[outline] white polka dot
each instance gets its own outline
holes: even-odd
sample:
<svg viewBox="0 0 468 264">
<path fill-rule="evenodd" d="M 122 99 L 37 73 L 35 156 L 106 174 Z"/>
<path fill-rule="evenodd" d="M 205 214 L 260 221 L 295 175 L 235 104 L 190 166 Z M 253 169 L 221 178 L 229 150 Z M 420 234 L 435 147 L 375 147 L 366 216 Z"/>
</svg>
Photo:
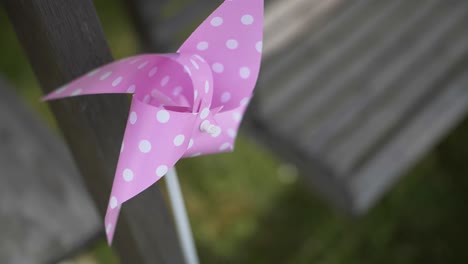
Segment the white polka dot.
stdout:
<svg viewBox="0 0 468 264">
<path fill-rule="evenodd" d="M 233 115 L 234 120 L 239 122 L 240 120 L 241 122 L 242 117 L 240 113 L 238 112 L 234 112 Z"/>
<path fill-rule="evenodd" d="M 231 39 L 226 42 L 226 47 L 232 50 L 237 49 L 238 45 L 238 41 L 234 39 Z"/>
<path fill-rule="evenodd" d="M 205 85 L 204 90 L 205 88 L 205 93 L 208 93 L 209 91 L 210 86 L 209 81 L 205 81 Z"/>
<path fill-rule="evenodd" d="M 212 22 L 210 22 L 212 26 L 217 27 L 222 25 L 223 23 L 223 19 L 220 17 L 215 17 L 210 21 Z"/>
<path fill-rule="evenodd" d="M 197 45 L 197 49 L 201 51 L 207 50 L 209 45 L 208 42 L 204 41 L 200 42 Z"/>
<path fill-rule="evenodd" d="M 176 96 L 180 95 L 181 91 L 182 93 L 182 87 L 180 86 L 176 86 L 178 87 L 175 87 L 173 91 L 173 95 Z"/>
<path fill-rule="evenodd" d="M 130 64 L 134 64 L 140 60 L 140 58 L 135 58 L 137 59 L 133 59 L 131 62 L 130 60 Z"/>
<path fill-rule="evenodd" d="M 120 152 L 122 153 L 124 149 L 124 142 L 122 142 L 121 148 Z"/>
<path fill-rule="evenodd" d="M 256 44 L 256 49 L 260 54 L 262 51 L 263 47 L 263 43 L 262 41 L 258 41 Z"/>
<path fill-rule="evenodd" d="M 228 92 L 224 92 L 221 97 L 221 102 L 225 103 L 228 102 L 231 98 L 231 94 Z"/>
<path fill-rule="evenodd" d="M 68 87 L 69 86 L 64 85 L 66 86 L 63 86 L 57 89 L 54 93 L 59 94 L 65 91 Z"/>
<path fill-rule="evenodd" d="M 155 98 L 159 98 L 157 97 L 162 93 L 155 89 L 151 91 L 151 96 Z"/>
<path fill-rule="evenodd" d="M 112 83 L 112 86 L 115 87 L 120 84 L 123 79 L 122 75 L 121 77 L 120 75 L 119 77 L 115 79 Z"/>
<path fill-rule="evenodd" d="M 107 223 L 106 230 L 106 234 L 110 235 L 109 234 L 111 233 L 113 225 L 110 223 L 108 225 Z"/>
<path fill-rule="evenodd" d="M 100 69 L 96 69 L 92 71 L 87 74 L 87 76 L 91 76 L 89 77 L 93 76 L 100 71 Z"/>
<path fill-rule="evenodd" d="M 244 98 L 240 101 L 240 106 L 245 106 L 249 103 L 250 99 L 251 98 L 246 97 Z"/>
<path fill-rule="evenodd" d="M 113 209 L 117 207 L 118 205 L 118 201 L 116 197 L 114 196 L 113 195 L 110 199 L 110 203 L 109 204 L 111 209 Z"/>
<path fill-rule="evenodd" d="M 131 182 L 133 180 L 134 176 L 134 175 L 133 171 L 129 169 L 125 169 L 123 172 L 123 179 L 127 182 Z"/>
<path fill-rule="evenodd" d="M 198 96 L 198 90 L 195 90 L 194 93 L 194 100 L 196 100 Z"/>
<path fill-rule="evenodd" d="M 133 111 L 130 113 L 129 120 L 131 124 L 135 124 L 137 120 L 137 113 Z"/>
<path fill-rule="evenodd" d="M 219 149 L 221 151 L 227 150 L 227 149 L 231 148 L 231 144 L 229 143 L 225 143 L 221 145 Z"/>
<path fill-rule="evenodd" d="M 184 143 L 185 139 L 185 136 L 181 134 L 179 135 L 178 135 L 174 138 L 173 142 L 175 146 L 180 146 Z"/>
<path fill-rule="evenodd" d="M 209 114 L 210 110 L 208 108 L 204 108 L 201 112 L 200 114 L 200 118 L 203 119 L 207 118 Z"/>
<path fill-rule="evenodd" d="M 239 72 L 240 76 L 242 79 L 246 79 L 249 78 L 250 74 L 250 69 L 247 67 L 241 67 Z"/>
<path fill-rule="evenodd" d="M 151 96 L 150 95 L 146 95 L 143 100 L 144 103 L 149 103 L 150 99 L 151 101 Z"/>
<path fill-rule="evenodd" d="M 146 67 L 149 62 L 147 61 L 146 61 L 142 63 L 136 68 L 140 69 L 144 69 L 142 68 Z"/>
<path fill-rule="evenodd" d="M 214 63 L 212 66 L 212 70 L 216 73 L 222 73 L 224 70 L 224 65 L 220 63 Z"/>
<path fill-rule="evenodd" d="M 201 153 L 196 153 L 190 156 L 193 157 L 197 157 L 203 154 Z"/>
<path fill-rule="evenodd" d="M 82 93 L 82 89 L 78 89 L 74 90 L 71 94 L 71 96 L 77 96 L 81 94 Z"/>
<path fill-rule="evenodd" d="M 193 76 L 192 75 L 191 71 L 188 66 L 184 65 L 184 70 L 189 76 Z"/>
<path fill-rule="evenodd" d="M 164 110 L 160 110 L 159 112 L 158 110 L 157 116 L 157 120 L 161 123 L 167 123 L 169 121 L 170 117 L 170 115 L 168 111 Z"/>
<path fill-rule="evenodd" d="M 210 135 L 215 138 L 219 136 L 220 135 L 222 131 L 220 127 L 218 126 L 213 126 L 210 130 Z"/>
<path fill-rule="evenodd" d="M 136 86 L 134 85 L 130 85 L 127 90 L 128 93 L 134 93 L 136 89 Z"/>
<path fill-rule="evenodd" d="M 192 148 L 192 147 L 194 143 L 193 139 L 190 139 L 188 147 L 188 149 Z"/>
<path fill-rule="evenodd" d="M 203 59 L 200 55 L 196 54 L 194 56 L 198 59 L 203 62 L 206 62 L 205 59 Z"/>
<path fill-rule="evenodd" d="M 108 78 L 112 73 L 112 71 L 109 71 L 105 73 L 100 76 L 99 80 L 103 81 L 104 80 Z"/>
<path fill-rule="evenodd" d="M 148 73 L 148 77 L 152 77 L 157 73 L 158 69 L 158 67 L 153 67 Z"/>
<path fill-rule="evenodd" d="M 243 15 L 241 19 L 242 24 L 246 25 L 250 25 L 253 24 L 254 20 L 253 16 L 246 14 L 247 15 Z"/>
<path fill-rule="evenodd" d="M 168 171 L 168 167 L 166 165 L 163 165 L 159 166 L 156 170 L 156 175 L 160 177 L 164 176 Z"/>
<path fill-rule="evenodd" d="M 232 129 L 228 129 L 227 132 L 230 137 L 233 138 L 236 136 L 236 131 Z"/>
<path fill-rule="evenodd" d="M 199 68 L 198 62 L 197 64 L 193 59 L 190 59 L 190 60 L 192 64 L 195 68 L 196 69 L 198 70 Z"/>
<path fill-rule="evenodd" d="M 208 130 L 210 126 L 210 121 L 208 120 L 204 120 L 200 125 L 200 131 L 204 132 L 208 132 Z"/>
<path fill-rule="evenodd" d="M 170 76 L 166 76 L 161 80 L 160 85 L 163 87 L 167 85 L 170 79 Z"/>
<path fill-rule="evenodd" d="M 141 140 L 139 144 L 139 148 L 140 152 L 145 153 L 147 153 L 151 151 L 151 143 L 147 140 Z"/>
</svg>

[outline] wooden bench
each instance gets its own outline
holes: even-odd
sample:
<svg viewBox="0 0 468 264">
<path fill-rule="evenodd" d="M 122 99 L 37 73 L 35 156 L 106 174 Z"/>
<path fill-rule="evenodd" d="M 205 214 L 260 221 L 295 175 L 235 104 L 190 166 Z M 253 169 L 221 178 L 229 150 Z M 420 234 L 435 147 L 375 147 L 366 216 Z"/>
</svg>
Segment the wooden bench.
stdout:
<svg viewBox="0 0 468 264">
<path fill-rule="evenodd" d="M 287 158 L 298 164 L 306 178 L 313 182 L 330 199 L 338 205 L 356 213 L 362 212 L 369 208 L 398 177 L 465 116 L 468 105 L 467 73 L 468 39 L 468 3 L 457 1 L 374 1 L 362 0 L 353 2 L 341 1 L 325 15 L 311 24 L 303 27 L 306 32 L 300 32 L 280 48 L 268 47 L 268 35 L 265 42 L 267 54 L 257 95 L 258 101 L 251 116 L 273 140 L 264 142 L 277 149 L 277 153 L 290 153 Z M 271 28 L 277 28 L 281 25 L 272 23 Z M 291 23 L 299 18 L 292 17 Z"/>
<path fill-rule="evenodd" d="M 364 212 L 409 168 L 465 116 L 468 104 L 467 74 L 468 38 L 468 2 L 427 0 L 421 1 L 387 1 L 293 0 L 289 1 L 273 0 L 266 3 L 264 58 L 259 84 L 244 127 L 248 133 L 272 149 L 279 155 L 297 166 L 306 181 L 338 207 L 356 214 Z M 157 1 L 139 0 L 132 2 L 135 19 L 146 47 L 171 47 L 173 51 L 214 6 L 213 2 L 198 1 Z M 151 5 L 158 2 L 159 10 L 173 10 L 173 13 L 152 12 Z"/>
<path fill-rule="evenodd" d="M 43 121 L 36 116 L 14 95 L 13 90 L 4 80 L 0 78 L 0 216 L 0 262 L 12 264 L 53 263 L 83 247 L 102 232 L 97 212 L 88 196 L 80 179 L 79 174 L 64 143 L 45 126 Z"/>
</svg>

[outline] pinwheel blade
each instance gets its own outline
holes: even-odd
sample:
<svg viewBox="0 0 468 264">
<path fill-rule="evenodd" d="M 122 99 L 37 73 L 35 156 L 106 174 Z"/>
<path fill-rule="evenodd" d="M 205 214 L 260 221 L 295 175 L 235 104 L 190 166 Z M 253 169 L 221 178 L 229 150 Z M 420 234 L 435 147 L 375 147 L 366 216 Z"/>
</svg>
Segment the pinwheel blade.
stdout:
<svg viewBox="0 0 468 264">
<path fill-rule="evenodd" d="M 179 49 L 180 53 L 191 53 L 198 54 L 208 62 L 213 71 L 213 81 L 216 88 L 214 92 L 212 106 L 215 107 L 223 106 L 223 111 L 230 110 L 239 106 L 243 100 L 251 97 L 258 77 L 260 65 L 262 48 L 263 26 L 263 0 L 226 0 L 198 27 Z"/>
</svg>

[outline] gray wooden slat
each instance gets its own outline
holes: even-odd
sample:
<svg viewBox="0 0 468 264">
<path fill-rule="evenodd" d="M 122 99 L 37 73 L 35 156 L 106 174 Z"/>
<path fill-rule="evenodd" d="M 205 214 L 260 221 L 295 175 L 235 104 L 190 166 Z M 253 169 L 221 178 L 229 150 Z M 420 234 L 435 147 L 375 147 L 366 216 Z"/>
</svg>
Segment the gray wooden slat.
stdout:
<svg viewBox="0 0 468 264">
<path fill-rule="evenodd" d="M 354 174 L 355 170 L 365 170 L 370 166 L 374 166 L 373 154 L 386 151 L 387 144 L 392 144 L 392 133 L 398 133 L 399 129 L 408 125 L 405 118 L 413 113 L 407 109 L 422 110 L 428 108 L 420 101 L 432 99 L 427 97 L 434 92 L 434 84 L 447 75 L 460 56 L 465 56 L 467 44 L 465 39 L 466 33 L 463 26 L 466 22 L 468 8 L 464 2 L 456 1 L 414 1 L 406 3 L 391 16 L 387 16 L 386 21 L 378 25 L 385 35 L 366 51 L 367 39 L 377 36 L 375 31 L 369 31 L 357 40 L 355 47 L 342 51 L 342 56 L 328 65 L 322 63 L 316 54 L 304 52 L 290 61 L 286 60 L 291 53 L 299 54 L 297 47 L 301 44 L 289 46 L 279 54 L 267 59 L 267 64 L 262 71 L 268 75 L 274 72 L 270 78 L 262 77 L 260 93 L 257 93 L 257 112 L 254 116 L 254 120 L 262 123 L 258 128 L 268 132 L 277 145 L 283 145 L 283 152 L 289 153 L 291 148 L 302 154 L 294 155 L 295 160 L 310 159 L 314 164 L 302 169 L 305 174 L 316 166 L 327 167 L 328 174 L 309 174 L 320 188 L 326 188 L 322 177 L 336 177 L 330 184 L 336 189 L 348 194 L 351 204 L 357 202 L 363 205 L 361 211 L 368 208 L 386 188 L 380 188 L 379 184 L 386 186 L 398 178 L 400 170 L 398 163 L 392 164 L 392 173 L 376 176 L 377 181 L 366 185 L 364 180 L 352 188 L 370 188 L 366 191 L 372 194 L 360 196 L 359 191 L 354 190 L 346 183 L 360 176 Z M 304 75 L 304 79 L 313 80 L 308 87 L 305 81 L 302 83 L 303 93 L 297 93 L 297 99 L 287 94 L 297 92 L 291 82 L 296 81 L 297 88 L 301 86 L 294 72 L 302 68 L 310 71 L 308 65 L 320 69 L 317 63 L 328 66 L 316 72 L 316 76 Z M 351 33 L 344 33 L 343 43 L 354 32 L 352 28 L 359 24 L 348 23 L 349 27 L 340 24 L 335 31 L 349 29 Z M 270 105 L 274 96 L 278 99 L 277 112 L 265 110 L 265 103 Z M 310 98 L 321 92 L 329 94 L 319 100 Z M 324 81 L 321 75 L 335 73 L 337 76 Z M 387 123 L 387 115 L 379 115 L 380 110 L 395 117 Z M 320 52 L 324 52 L 318 44 L 310 46 Z M 374 12 L 382 12 L 377 8 L 365 5 Z M 381 162 L 380 170 L 388 170 L 388 166 L 383 166 Z M 411 6 L 415 12 L 410 14 L 407 11 Z M 369 132 L 377 139 L 369 138 Z M 450 126 L 439 129 L 447 131 Z M 306 43 L 307 37 L 300 44 Z M 463 115 L 462 110 L 456 114 Z M 331 32 L 328 37 L 337 33 Z M 302 112 L 294 112 L 302 108 Z M 294 113 L 298 118 L 294 120 Z"/>
<path fill-rule="evenodd" d="M 415 4 L 411 6 L 405 6 L 404 10 L 380 25 L 380 31 L 386 33 L 381 37 L 374 34 L 361 40 L 362 44 L 358 45 L 358 50 L 348 51 L 348 55 L 342 58 L 343 62 L 337 64 L 343 70 L 332 68 L 327 75 L 332 76 L 325 82 L 320 84 L 320 89 L 325 92 L 317 94 L 304 91 L 302 103 L 298 102 L 298 106 L 290 111 L 287 126 L 288 131 L 302 131 L 302 138 L 312 139 L 314 143 L 309 145 L 314 151 L 318 151 L 321 147 L 327 143 L 327 139 L 337 131 L 342 129 L 340 121 L 343 115 L 347 115 L 356 108 L 361 106 L 346 102 L 349 96 L 358 95 L 365 92 L 362 87 L 369 88 L 368 81 L 376 74 L 380 74 L 380 70 L 391 57 L 402 52 L 398 42 L 409 42 L 418 36 L 419 23 L 427 23 L 428 16 L 433 9 L 438 7 L 439 1 L 427 1 L 423 4 Z M 327 95 L 319 97 L 322 93 Z"/>
<path fill-rule="evenodd" d="M 316 58 L 311 58 L 309 54 L 315 52 L 312 50 L 302 55 L 310 62 L 313 59 L 314 63 L 297 69 L 295 74 L 285 75 L 287 74 L 279 74 L 282 78 L 274 84 L 275 86 L 286 87 L 288 89 L 281 89 L 276 92 L 271 92 L 269 97 L 263 99 L 262 106 L 264 116 L 273 116 L 277 119 L 287 119 L 287 114 L 282 106 L 284 102 L 300 101 L 303 93 L 306 90 L 310 91 L 308 84 L 313 84 L 318 82 L 323 76 L 323 71 L 336 64 L 347 51 L 354 48 L 359 45 L 362 38 L 371 33 L 382 34 L 378 30 L 378 25 L 386 20 L 390 16 L 394 15 L 400 6 L 407 1 L 402 0 L 379 2 L 378 8 L 374 9 L 370 4 L 368 12 L 372 13 L 365 16 L 359 24 L 347 25 L 346 30 L 352 30 L 349 35 L 344 35 L 345 39 L 331 43 L 324 49 L 320 51 L 320 55 Z M 328 96 L 328 91 L 323 91 L 315 97 L 315 100 L 320 100 L 320 98 Z M 289 106 L 294 109 L 296 104 Z M 313 90 L 319 91 L 317 88 Z"/>
<path fill-rule="evenodd" d="M 330 162 L 336 164 L 337 171 L 348 171 L 358 164 L 368 150 L 377 144 L 383 134 L 398 122 L 399 118 L 405 114 L 406 110 L 431 90 L 431 84 L 443 77 L 453 62 L 466 53 L 468 41 L 465 37 L 468 32 L 462 29 L 453 28 L 457 24 L 461 25 L 468 15 L 468 9 L 459 8 L 452 11 L 445 19 L 431 29 L 431 34 L 425 38 L 421 38 L 420 44 L 400 56 L 400 60 L 396 62 L 393 68 L 383 71 L 382 77 L 369 84 L 373 87 L 378 87 L 380 83 L 389 84 L 380 89 L 376 89 L 361 96 L 356 104 L 360 110 L 355 113 L 354 119 L 350 120 L 349 124 L 357 128 L 341 131 L 342 142 L 335 138 L 330 139 L 335 145 L 333 149 L 328 149 L 326 155 Z M 403 74 L 406 72 L 415 78 L 396 83 L 392 81 L 395 80 L 394 72 Z M 422 60 L 420 64 L 412 64 L 418 58 Z M 412 72 L 411 68 L 417 68 L 418 72 Z M 353 151 L 353 157 L 349 157 L 349 151 Z M 441 48 L 440 42 L 444 43 L 445 48 Z M 450 34 L 456 38 L 450 38 Z"/>
<path fill-rule="evenodd" d="M 112 61 L 111 55 L 91 0 L 76 1 L 72 0 L 55 1 L 51 0 L 21 0 L 6 0 L 2 2 L 22 44 L 44 92 L 48 92 L 100 65 Z M 101 215 L 105 213 L 129 108 L 129 99 L 123 95 L 105 95 L 101 96 L 86 96 L 55 101 L 50 104 L 54 114 L 76 161 L 85 183 Z M 114 243 L 123 263 L 182 263 L 183 259 L 169 212 L 159 188 L 154 186 L 123 205 Z"/>
<path fill-rule="evenodd" d="M 0 78 L 0 259 L 0 263 L 21 264 L 51 263 L 83 247 L 85 243 L 97 237 L 102 231 L 97 212 L 80 179 L 79 174 L 66 147 L 61 140 L 43 125 L 39 119 L 13 94 L 12 88 Z"/>
<path fill-rule="evenodd" d="M 270 57 L 284 48 L 288 48 L 291 43 L 295 42 L 297 38 L 306 32 L 309 32 L 315 25 L 321 17 L 325 16 L 331 10 L 340 3 L 340 0 L 331 0 L 327 1 L 317 0 L 290 0 L 288 1 L 276 1 L 266 8 L 265 12 L 266 14 L 264 25 L 264 37 L 266 41 L 264 41 L 263 53 Z"/>
<path fill-rule="evenodd" d="M 289 65 L 296 64 L 303 56 L 306 51 L 310 50 L 322 40 L 330 38 L 330 35 L 341 28 L 342 25 L 349 23 L 355 19 L 354 15 L 366 8 L 366 4 L 371 0 L 359 0 L 350 5 L 348 0 L 338 5 L 336 9 L 325 18 L 319 24 L 313 32 L 313 34 L 307 35 L 307 38 L 303 41 L 300 40 L 293 43 L 288 47 L 287 52 L 281 52 L 281 54 L 271 54 L 267 52 L 263 53 L 262 73 L 261 78 L 265 80 L 271 80 L 284 71 L 284 65 Z M 265 36 L 264 46 L 268 46 L 269 38 L 268 33 Z M 277 17 L 265 12 L 265 20 L 269 19 L 269 17 Z M 268 88 L 263 89 L 260 87 L 261 91 L 268 89 L 267 92 L 272 88 Z M 332 21 L 327 17 L 333 17 Z"/>
<path fill-rule="evenodd" d="M 349 116 L 359 117 L 357 110 L 366 106 L 366 99 L 372 94 L 380 94 L 386 92 L 389 85 L 407 72 L 407 68 L 411 66 L 412 60 L 424 59 L 423 55 L 415 56 L 422 53 L 421 47 L 438 39 L 442 33 L 434 34 L 432 27 L 437 27 L 439 20 L 445 18 L 439 10 L 444 7 L 444 3 L 440 1 L 434 3 L 426 0 L 426 6 L 419 4 L 414 13 L 409 15 L 407 20 L 401 19 L 404 23 L 393 22 L 398 26 L 394 29 L 382 27 L 382 31 L 387 32 L 385 38 L 364 54 L 359 54 L 360 58 L 355 58 L 348 68 L 351 72 L 361 67 L 363 62 L 371 60 L 372 64 L 368 65 L 359 72 L 356 80 L 347 80 L 346 74 L 337 74 L 334 82 L 328 84 L 332 86 L 338 84 L 344 95 L 334 96 L 329 101 L 319 102 L 323 108 L 327 108 L 331 113 L 321 114 L 321 122 L 314 127 L 301 127 L 305 135 L 309 136 L 311 147 L 317 150 L 325 146 L 334 133 L 341 132 L 345 126 L 350 123 Z M 301 111 L 293 113 L 297 115 L 307 115 L 307 105 L 301 105 Z M 345 103 L 332 99 L 345 97 Z M 310 112 L 312 116 L 317 115 Z"/>
<path fill-rule="evenodd" d="M 273 114 L 274 109 L 278 110 L 278 104 L 285 101 L 292 100 L 303 87 L 291 85 L 293 81 L 297 83 L 297 78 L 306 74 L 307 70 L 313 71 L 318 69 L 317 64 L 313 69 L 309 69 L 310 61 L 324 61 L 323 57 L 329 56 L 328 50 L 335 46 L 342 44 L 349 29 L 348 25 L 365 24 L 377 16 L 375 11 L 391 3 L 362 0 L 353 5 L 348 2 L 343 2 L 335 9 L 337 13 L 333 12 L 329 14 L 327 21 L 331 17 L 338 17 L 335 21 L 319 25 L 315 31 L 311 26 L 311 34 L 304 34 L 293 42 L 282 52 L 271 57 L 268 53 L 263 56 L 266 58 L 262 64 L 259 87 L 257 93 L 261 98 L 261 104 L 259 108 L 261 112 L 262 117 L 275 116 L 276 119 L 278 116 Z M 320 82 L 320 77 L 317 73 L 315 76 L 309 76 Z M 371 13 L 371 16 L 364 15 L 360 16 L 354 15 L 357 13 L 362 14 Z M 316 92 L 318 86 L 311 86 L 310 89 Z M 266 38 L 264 42 L 268 43 L 270 39 Z"/>
<path fill-rule="evenodd" d="M 452 81 L 446 85 L 444 83 L 440 84 L 439 94 L 432 96 L 432 101 L 423 108 L 420 108 L 421 112 L 413 116 L 404 124 L 408 124 L 399 130 L 391 141 L 373 155 L 367 166 L 356 172 L 356 176 L 349 182 L 349 187 L 354 198 L 354 211 L 359 212 L 363 212 L 369 208 L 397 179 L 394 175 L 398 175 L 406 170 L 426 152 L 432 147 L 452 128 L 463 119 L 468 111 L 468 65 L 464 64 L 462 72 Z"/>
</svg>

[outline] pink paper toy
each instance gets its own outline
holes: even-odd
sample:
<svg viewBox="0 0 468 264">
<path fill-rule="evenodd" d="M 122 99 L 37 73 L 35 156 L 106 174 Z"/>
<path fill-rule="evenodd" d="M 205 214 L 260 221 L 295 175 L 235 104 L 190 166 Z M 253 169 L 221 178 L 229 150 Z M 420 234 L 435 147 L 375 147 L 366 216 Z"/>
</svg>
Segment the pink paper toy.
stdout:
<svg viewBox="0 0 468 264">
<path fill-rule="evenodd" d="M 242 117 L 250 99 L 258 77 L 261 59 L 263 26 L 263 0 L 226 0 L 207 18 L 185 42 L 175 54 L 146 54 L 120 60 L 94 70 L 48 95 L 43 99 L 48 100 L 81 95 L 117 93 L 128 93 L 133 94 L 130 111 L 105 219 L 105 224 L 108 242 L 112 241 L 121 205 L 159 180 L 181 158 L 215 153 L 232 151 L 235 138 Z"/>
</svg>

